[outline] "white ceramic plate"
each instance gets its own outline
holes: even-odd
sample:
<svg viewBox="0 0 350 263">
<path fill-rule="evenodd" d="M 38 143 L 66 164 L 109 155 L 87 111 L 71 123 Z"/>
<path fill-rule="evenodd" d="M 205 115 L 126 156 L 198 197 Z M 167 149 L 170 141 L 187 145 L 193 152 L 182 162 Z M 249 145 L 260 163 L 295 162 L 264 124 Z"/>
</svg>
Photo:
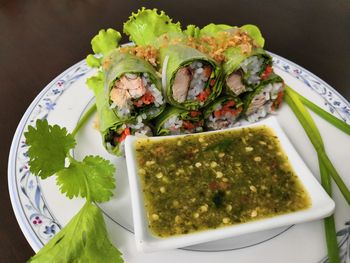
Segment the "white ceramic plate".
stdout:
<svg viewBox="0 0 350 263">
<path fill-rule="evenodd" d="M 148 226 L 148 221 L 146 213 L 143 195 L 142 184 L 140 181 L 138 171 L 142 167 L 138 167 L 135 146 L 139 140 L 145 139 L 134 136 L 127 136 L 125 144 L 125 151 L 131 198 L 136 246 L 138 251 L 151 252 L 174 248 L 178 248 L 232 237 L 236 237 L 241 235 L 298 223 L 302 223 L 323 218 L 332 214 L 335 208 L 335 204 L 312 174 L 296 151 L 279 125 L 275 117 L 270 117 L 256 123 L 228 129 L 224 131 L 213 131 L 209 133 L 223 133 L 229 130 L 238 130 L 244 127 L 260 127 L 263 125 L 270 128 L 277 137 L 283 150 L 288 157 L 290 163 L 303 186 L 310 197 L 311 205 L 308 209 L 262 219 L 240 224 L 236 224 L 225 227 L 164 238 L 160 238 L 152 234 Z M 154 141 L 189 136 L 193 136 L 199 138 L 203 133 L 195 134 L 152 137 L 148 140 Z"/>
<path fill-rule="evenodd" d="M 189 247 L 154 253 L 137 252 L 133 232 L 131 206 L 125 159 L 111 156 L 103 149 L 99 134 L 93 129 L 92 120 L 78 135 L 78 144 L 74 153 L 77 159 L 89 154 L 98 154 L 113 161 L 117 167 L 117 186 L 113 200 L 100 205 L 105 215 L 108 231 L 113 242 L 122 252 L 126 262 L 203 262 L 297 262 L 318 262 L 326 260 L 326 247 L 322 220 L 269 230 Z M 83 113 L 93 102 L 93 94 L 85 87 L 85 79 L 95 73 L 83 61 L 68 69 L 46 86 L 29 107 L 23 117 L 14 136 L 9 156 L 8 173 L 9 190 L 14 211 L 22 231 L 33 249 L 37 251 L 77 213 L 84 201 L 80 199 L 70 200 L 60 193 L 53 176 L 43 181 L 29 173 L 27 152 L 28 148 L 24 141 L 23 133 L 28 125 L 33 125 L 38 118 L 47 118 L 50 124 L 58 124 L 72 130 Z M 273 54 L 275 72 L 281 75 L 287 84 L 312 101 L 350 124 L 350 104 L 331 87 L 311 73 L 299 66 L 279 56 Z M 315 120 L 324 139 L 327 152 L 346 184 L 350 187 L 350 165 L 349 158 L 350 140 L 348 136 L 313 114 Z M 298 121 L 287 105 L 283 105 L 278 111 L 277 120 L 298 152 L 317 179 L 319 174 L 317 158 L 314 150 Z M 341 255 L 349 261 L 350 225 L 350 208 L 345 202 L 336 186 L 334 184 L 334 198 L 336 205 L 335 216 Z"/>
</svg>

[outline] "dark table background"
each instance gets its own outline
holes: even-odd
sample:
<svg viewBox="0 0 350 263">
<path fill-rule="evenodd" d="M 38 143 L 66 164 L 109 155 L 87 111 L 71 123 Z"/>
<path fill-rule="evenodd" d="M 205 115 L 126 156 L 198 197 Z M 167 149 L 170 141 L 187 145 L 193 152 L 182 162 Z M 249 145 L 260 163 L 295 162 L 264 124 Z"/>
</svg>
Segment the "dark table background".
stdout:
<svg viewBox="0 0 350 263">
<path fill-rule="evenodd" d="M 193 24 L 202 26 L 211 22 L 238 25 L 251 23 L 259 26 L 266 40 L 266 49 L 287 58 L 311 71 L 327 82 L 342 94 L 346 99 L 350 100 L 349 72 L 350 60 L 350 2 L 346 0 L 331 0 L 259 1 L 210 0 L 195 1 L 187 0 L 139 1 L 55 0 L 36 1 L 0 0 L 0 118 L 1 122 L 0 135 L 0 176 L 0 262 L 24 262 L 34 254 L 21 232 L 13 213 L 9 198 L 7 183 L 7 160 L 11 141 L 17 125 L 26 109 L 35 97 L 50 81 L 67 68 L 84 58 L 90 51 L 90 39 L 102 28 L 113 27 L 121 32 L 123 23 L 132 12 L 143 6 L 151 8 L 155 7 L 164 11 L 176 21 L 181 21 L 182 25 Z"/>
</svg>

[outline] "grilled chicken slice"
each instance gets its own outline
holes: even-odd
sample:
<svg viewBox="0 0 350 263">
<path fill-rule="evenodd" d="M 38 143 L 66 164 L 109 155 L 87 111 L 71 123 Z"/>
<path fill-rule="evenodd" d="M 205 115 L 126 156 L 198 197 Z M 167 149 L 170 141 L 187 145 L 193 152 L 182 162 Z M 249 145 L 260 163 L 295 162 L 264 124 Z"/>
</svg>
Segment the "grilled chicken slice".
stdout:
<svg viewBox="0 0 350 263">
<path fill-rule="evenodd" d="M 178 70 L 175 76 L 175 77 L 172 89 L 173 97 L 176 101 L 181 103 L 185 101 L 187 97 L 188 92 L 191 80 L 191 74 L 189 70 L 185 67 L 183 67 Z"/>
<path fill-rule="evenodd" d="M 110 93 L 110 97 L 113 102 L 120 108 L 124 108 L 128 107 L 128 99 L 129 101 L 131 97 L 129 93 L 126 89 L 122 89 L 114 87 L 111 91 Z"/>
<path fill-rule="evenodd" d="M 146 93 L 146 89 L 143 82 L 141 78 L 136 75 L 130 74 L 122 76 L 116 83 L 115 86 L 118 89 L 123 89 L 128 90 L 131 97 L 134 98 L 138 98 L 142 96 Z"/>
<path fill-rule="evenodd" d="M 236 72 L 234 72 L 226 79 L 226 83 L 227 85 L 230 89 L 236 95 L 238 95 L 242 93 L 247 90 L 246 89 L 245 86 L 242 81 L 242 77 L 240 73 Z"/>
<path fill-rule="evenodd" d="M 133 98 L 139 98 L 143 96 L 146 92 L 147 91 L 144 85 L 143 81 L 139 76 L 132 74 L 127 74 L 123 76 L 122 76 L 115 84 L 113 88 L 110 93 L 110 97 L 113 102 L 120 108 L 124 108 L 128 107 L 128 104 L 132 97 Z"/>
</svg>

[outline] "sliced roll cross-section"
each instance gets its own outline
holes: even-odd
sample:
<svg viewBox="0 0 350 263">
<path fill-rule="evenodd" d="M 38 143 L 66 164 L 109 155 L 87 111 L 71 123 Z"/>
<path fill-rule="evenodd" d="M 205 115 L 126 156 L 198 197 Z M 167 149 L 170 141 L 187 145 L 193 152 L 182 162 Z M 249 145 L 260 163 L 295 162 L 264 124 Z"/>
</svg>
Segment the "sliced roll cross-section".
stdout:
<svg viewBox="0 0 350 263">
<path fill-rule="evenodd" d="M 244 113 L 248 121 L 253 122 L 257 121 L 260 118 L 264 117 L 268 114 L 275 111 L 281 103 L 283 99 L 284 86 L 285 86 L 284 82 L 282 78 L 275 74 L 271 74 L 269 78 L 261 82 L 257 88 L 253 91 L 248 94 L 243 98 L 245 111 Z"/>
<path fill-rule="evenodd" d="M 243 93 L 248 92 L 252 90 L 262 81 L 268 78 L 271 73 L 273 72 L 272 67 L 272 59 L 263 49 L 259 48 L 254 48 L 251 53 L 247 54 L 242 53 L 239 48 L 230 48 L 225 52 L 227 60 L 223 65 L 225 74 L 225 78 L 226 92 L 231 95 L 238 96 Z"/>
<path fill-rule="evenodd" d="M 165 104 L 163 96 L 161 92 L 161 82 L 154 68 L 145 60 L 129 54 L 116 51 L 109 55 L 104 61 L 104 69 L 107 77 L 106 78 L 105 89 L 110 103 L 110 107 L 122 121 L 129 120 L 138 116 L 142 116 L 143 119 L 151 119 L 157 116 L 163 111 Z"/>
<path fill-rule="evenodd" d="M 194 110 L 205 106 L 215 99 L 221 92 L 220 77 L 221 74 L 220 69 L 213 60 L 206 55 L 193 48 L 180 44 L 178 45 L 173 45 L 160 49 L 163 77 L 163 85 L 164 95 L 169 103 L 174 106 L 190 110 Z"/>
</svg>

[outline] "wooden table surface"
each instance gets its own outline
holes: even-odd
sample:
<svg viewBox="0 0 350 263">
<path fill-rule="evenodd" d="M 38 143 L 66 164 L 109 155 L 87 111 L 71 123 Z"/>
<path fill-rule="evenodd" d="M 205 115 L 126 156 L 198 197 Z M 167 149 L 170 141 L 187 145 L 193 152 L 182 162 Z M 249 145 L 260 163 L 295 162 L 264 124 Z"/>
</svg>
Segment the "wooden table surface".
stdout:
<svg viewBox="0 0 350 263">
<path fill-rule="evenodd" d="M 34 253 L 22 234 L 14 215 L 9 198 L 7 183 L 7 167 L 8 155 L 12 138 L 22 115 L 35 97 L 49 82 L 68 67 L 83 59 L 90 51 L 90 39 L 102 28 L 113 27 L 121 32 L 123 23 L 132 12 L 143 6 L 164 10 L 176 21 L 181 21 L 183 25 L 192 24 L 202 26 L 211 22 L 238 25 L 249 23 L 259 25 L 266 40 L 266 49 L 282 56 L 304 67 L 326 81 L 348 100 L 350 100 L 350 75 L 349 71 L 350 59 L 350 2 L 346 0 L 330 0 L 260 1 L 205 0 L 199 1 L 182 0 L 172 1 L 110 1 L 87 0 L 33 1 L 0 0 L 0 86 L 1 110 L 0 149 L 1 153 L 0 210 L 0 262 L 23 262 L 30 258 Z"/>
</svg>

